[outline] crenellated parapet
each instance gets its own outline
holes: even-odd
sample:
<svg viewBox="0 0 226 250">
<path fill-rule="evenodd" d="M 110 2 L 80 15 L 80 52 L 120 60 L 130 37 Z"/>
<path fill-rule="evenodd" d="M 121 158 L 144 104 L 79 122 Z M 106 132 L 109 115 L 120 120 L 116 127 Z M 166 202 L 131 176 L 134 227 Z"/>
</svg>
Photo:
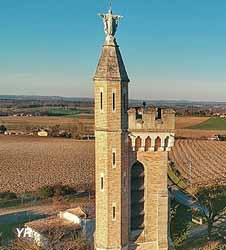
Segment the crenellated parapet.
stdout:
<svg viewBox="0 0 226 250">
<path fill-rule="evenodd" d="M 129 146 L 130 150 L 135 151 L 147 151 L 151 152 L 162 151 L 170 151 L 171 147 L 173 147 L 174 143 L 175 121 L 175 112 L 173 109 L 165 108 L 162 109 L 153 107 L 144 108 L 142 107 L 135 108 L 130 108 L 128 112 L 129 126 Z"/>
<path fill-rule="evenodd" d="M 129 126 L 129 130 L 131 131 L 135 130 L 154 131 L 170 131 L 174 132 L 175 128 L 175 112 L 173 109 L 165 108 L 161 108 L 149 107 L 145 108 L 141 107 L 137 107 L 135 108 L 131 108 L 128 110 Z"/>
</svg>

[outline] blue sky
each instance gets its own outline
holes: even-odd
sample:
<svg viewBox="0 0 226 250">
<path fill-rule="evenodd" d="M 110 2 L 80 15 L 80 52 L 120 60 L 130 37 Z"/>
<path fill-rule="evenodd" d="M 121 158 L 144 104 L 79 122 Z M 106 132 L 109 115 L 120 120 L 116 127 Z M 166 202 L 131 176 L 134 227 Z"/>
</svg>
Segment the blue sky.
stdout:
<svg viewBox="0 0 226 250">
<path fill-rule="evenodd" d="M 226 14 L 226 0 L 113 0 L 113 11 L 124 16 L 117 33 L 117 37 L 130 79 L 130 98 L 158 99 L 181 99 L 226 101 Z M 93 96 L 93 85 L 92 80 L 104 40 L 103 24 L 97 13 L 108 11 L 108 0 L 0 0 L 0 94 L 52 95 L 88 97 Z"/>
</svg>

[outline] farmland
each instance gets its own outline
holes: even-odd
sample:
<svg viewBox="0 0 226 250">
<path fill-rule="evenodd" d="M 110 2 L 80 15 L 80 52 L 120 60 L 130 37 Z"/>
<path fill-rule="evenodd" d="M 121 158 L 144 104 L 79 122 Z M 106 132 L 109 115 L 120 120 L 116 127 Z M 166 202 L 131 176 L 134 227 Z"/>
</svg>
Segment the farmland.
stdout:
<svg viewBox="0 0 226 250">
<path fill-rule="evenodd" d="M 8 130 L 31 130 L 35 128 L 49 128 L 58 125 L 61 127 L 59 128 L 69 131 L 74 131 L 79 129 L 81 134 L 94 134 L 94 119 L 92 115 L 85 115 L 83 114 L 73 118 L 69 116 L 64 116 L 60 117 L 54 116 L 27 117 L 15 117 L 11 116 L 5 117 L 0 117 L 0 124 L 6 126 Z M 212 137 L 217 134 L 226 134 L 226 129 L 222 131 L 223 130 L 212 130 L 196 129 L 192 129 L 192 126 L 198 126 L 204 122 L 208 122 L 209 117 L 176 117 L 176 136 L 180 137 L 197 138 L 203 137 L 207 138 Z"/>
<path fill-rule="evenodd" d="M 199 124 L 192 125 L 190 128 L 192 129 L 207 130 L 226 130 L 226 119 L 224 118 L 217 117 L 213 117 Z"/>
<path fill-rule="evenodd" d="M 216 135 L 226 135 L 226 119 L 215 117 L 209 118 L 211 117 L 176 117 L 176 137 L 181 138 L 181 137 L 188 138 L 205 138 L 205 139 L 214 137 Z"/>
<path fill-rule="evenodd" d="M 86 186 L 94 185 L 95 162 L 94 141 L 80 141 L 72 139 L 26 137 L 4 136 L 0 136 L 0 192 L 9 190 L 17 193 L 21 193 L 34 190 L 45 185 L 50 185 L 62 183 L 77 187 L 78 189 L 82 189 Z M 170 153 L 170 160 L 174 162 L 176 167 L 184 178 L 190 180 L 192 177 L 192 185 L 200 184 L 220 179 L 225 180 L 226 176 L 226 142 L 186 139 L 188 140 L 176 140 L 175 146 Z"/>
<path fill-rule="evenodd" d="M 176 169 L 178 169 L 182 176 L 183 177 L 188 180 L 194 185 L 203 185 L 213 183 L 226 182 L 226 142 L 215 141 L 197 140 L 177 140 L 175 145 L 169 155 L 171 161 L 174 162 Z"/>
<path fill-rule="evenodd" d="M 199 138 L 206 139 L 214 137 L 216 135 L 226 135 L 226 130 L 207 130 L 189 129 L 177 129 L 176 132 L 176 137 L 179 138 L 190 138 L 197 139 Z"/>
<path fill-rule="evenodd" d="M 0 117 L 0 124 L 6 126 L 8 130 L 31 130 L 34 128 L 43 128 L 52 127 L 58 125 L 63 129 L 68 130 L 73 130 L 82 127 L 84 133 L 93 133 L 94 129 L 94 120 L 89 117 L 90 116 L 81 115 L 81 116 L 76 118 L 64 117 L 53 117 L 55 116 L 50 117 L 46 116 L 40 117 L 16 117 L 10 116 L 4 117 Z"/>
<path fill-rule="evenodd" d="M 27 137 L 12 137 L 0 136 L 0 191 L 5 191 L 9 190 L 18 193 L 35 190 L 39 187 L 46 185 L 50 185 L 60 183 L 67 184 L 82 189 L 86 186 L 94 184 L 94 142 L 88 141 L 79 141 L 72 139 L 41 138 Z"/>
<path fill-rule="evenodd" d="M 196 117 L 188 116 L 185 116 L 181 117 L 176 117 L 176 129 L 182 129 L 197 125 L 206 121 L 210 119 L 210 117 Z"/>
</svg>

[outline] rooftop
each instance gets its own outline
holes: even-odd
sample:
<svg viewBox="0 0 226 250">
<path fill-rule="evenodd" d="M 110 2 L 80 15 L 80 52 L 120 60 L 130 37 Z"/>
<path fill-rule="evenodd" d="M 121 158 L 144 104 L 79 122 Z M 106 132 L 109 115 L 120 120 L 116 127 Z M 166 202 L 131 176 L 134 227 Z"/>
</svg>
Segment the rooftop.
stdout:
<svg viewBox="0 0 226 250">
<path fill-rule="evenodd" d="M 68 209 L 64 212 L 68 212 L 79 217 L 83 219 L 88 219 L 95 218 L 95 208 L 94 204 L 92 205 L 91 205 L 84 207 L 79 207 Z"/>
<path fill-rule="evenodd" d="M 126 70 L 118 45 L 115 42 L 111 44 L 105 44 L 103 47 L 102 52 L 96 71 L 94 78 L 95 81 L 122 81 L 129 82 L 129 79 Z"/>
<path fill-rule="evenodd" d="M 75 224 L 59 217 L 53 216 L 47 218 L 33 221 L 31 222 L 26 223 L 25 226 L 32 228 L 35 231 L 42 234 L 48 234 L 54 230 L 54 231 L 58 229 L 63 230 L 69 231 L 74 230 L 72 231 L 78 230 L 82 229 L 81 228 L 79 224 Z"/>
</svg>

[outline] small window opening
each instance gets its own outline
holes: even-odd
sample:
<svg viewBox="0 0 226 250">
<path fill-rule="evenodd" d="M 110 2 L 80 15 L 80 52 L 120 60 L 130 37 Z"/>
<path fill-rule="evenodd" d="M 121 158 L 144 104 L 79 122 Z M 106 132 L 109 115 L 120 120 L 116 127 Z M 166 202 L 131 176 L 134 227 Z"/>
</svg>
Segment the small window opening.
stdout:
<svg viewBox="0 0 226 250">
<path fill-rule="evenodd" d="M 101 177 L 101 190 L 104 190 L 104 177 Z"/>
<path fill-rule="evenodd" d="M 114 205 L 112 208 L 112 216 L 113 220 L 116 220 L 116 207 Z"/>
<path fill-rule="evenodd" d="M 101 92 L 100 95 L 100 107 L 102 111 L 103 109 L 103 92 Z"/>
<path fill-rule="evenodd" d="M 113 111 L 115 111 L 115 93 L 112 93 L 112 101 Z"/>
<path fill-rule="evenodd" d="M 114 167 L 116 164 L 116 153 L 114 151 L 112 154 L 112 163 Z"/>
<path fill-rule="evenodd" d="M 137 120 L 141 119 L 142 121 L 142 111 L 138 108 L 136 108 L 136 120 Z"/>
<path fill-rule="evenodd" d="M 156 115 L 156 120 L 162 119 L 162 112 L 161 108 L 157 108 Z"/>
</svg>

